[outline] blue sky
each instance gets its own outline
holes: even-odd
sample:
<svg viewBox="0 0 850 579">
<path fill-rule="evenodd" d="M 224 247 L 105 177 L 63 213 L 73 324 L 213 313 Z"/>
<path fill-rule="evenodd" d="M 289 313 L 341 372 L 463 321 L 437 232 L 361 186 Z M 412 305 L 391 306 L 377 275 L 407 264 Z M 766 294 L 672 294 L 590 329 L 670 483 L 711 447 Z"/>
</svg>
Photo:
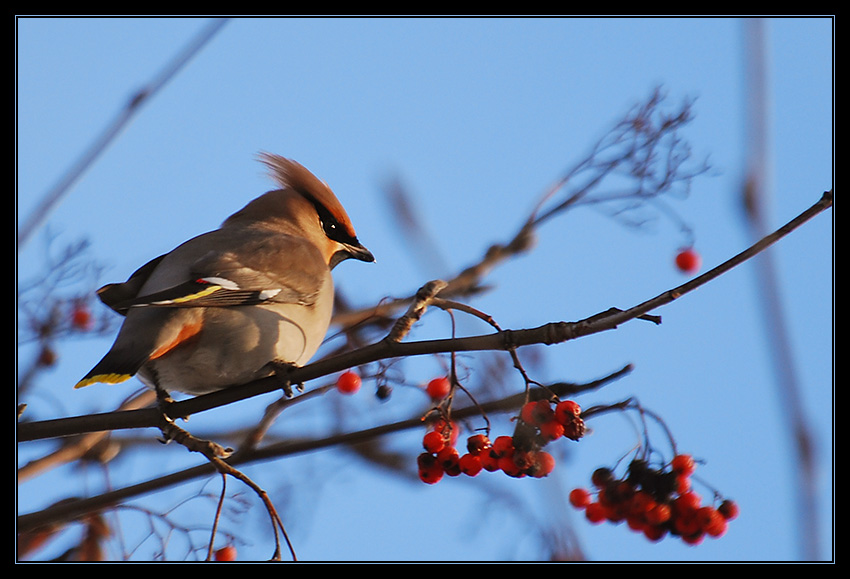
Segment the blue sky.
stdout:
<svg viewBox="0 0 850 579">
<path fill-rule="evenodd" d="M 18 279 L 28 279 L 41 267 L 46 229 L 67 241 L 88 238 L 95 258 L 106 267 L 99 284 L 123 279 L 145 261 L 206 230 L 271 186 L 255 156 L 262 149 L 296 159 L 330 184 L 344 203 L 364 244 L 378 257 L 375 265 L 346 262 L 334 272 L 338 286 L 358 305 L 410 293 L 429 278 L 451 274 L 476 260 L 490 243 L 508 239 L 544 190 L 629 108 L 663 85 L 672 106 L 693 97 L 696 119 L 684 130 L 697 156 L 708 155 L 714 172 L 695 181 L 691 195 L 674 207 L 693 229 L 706 268 L 719 263 L 749 245 L 737 198 L 745 153 L 744 20 L 731 18 L 357 19 L 235 18 L 140 112 L 51 212 L 47 221 L 18 252 Z M 574 446 L 559 473 L 543 481 L 509 480 L 510 490 L 523 497 L 521 514 L 496 500 L 507 481 L 448 480 L 432 487 L 393 479 L 377 469 L 329 455 L 281 461 L 253 471 L 260 480 L 276 468 L 294 485 L 292 534 L 302 560 L 455 560 L 528 559 L 537 556 L 524 515 L 570 522 L 584 552 L 592 560 L 794 560 L 800 557 L 794 522 L 794 467 L 789 461 L 790 434 L 777 395 L 753 265 L 748 263 L 660 311 L 662 326 L 632 322 L 614 332 L 540 350 L 539 380 L 586 381 L 633 363 L 633 374 L 580 402 L 612 402 L 633 395 L 667 420 L 680 445 L 707 461 L 700 469 L 707 481 L 742 504 L 742 514 L 724 538 L 693 548 L 669 540 L 653 545 L 621 527 L 589 525 L 562 505 L 569 488 L 586 483 L 594 467 L 612 463 L 635 443 L 632 426 L 620 418 L 599 419 L 591 436 Z M 203 18 L 25 18 L 17 20 L 17 225 L 123 107 L 209 21 Z M 507 328 L 533 327 L 548 321 L 580 319 L 613 306 L 627 308 L 684 281 L 671 260 L 683 237 L 670 221 L 661 220 L 649 231 L 630 230 L 589 209 L 578 209 L 542 227 L 535 251 L 493 272 L 494 290 L 472 302 Z M 827 18 L 782 18 L 766 20 L 769 79 L 771 227 L 779 226 L 815 202 L 833 183 L 834 22 Z M 805 409 L 817 445 L 820 558 L 833 558 L 833 218 L 830 210 L 787 238 L 773 250 Z M 107 337 L 64 345 L 60 364 L 42 380 L 40 418 L 107 409 L 135 386 L 71 388 L 112 343 Z M 382 185 L 396 175 L 407 185 L 447 269 L 428 268 L 405 244 L 382 195 Z M 378 424 L 406 408 L 404 395 L 380 405 L 364 393 L 327 404 L 350 404 L 359 424 Z M 51 501 L 57 483 L 49 478 L 20 487 L 18 500 L 23 513 Z M 414 337 L 445 333 L 444 319 L 434 314 Z M 188 463 L 185 455 L 169 449 L 159 464 L 167 471 Z M 269 399 L 228 410 L 250 422 Z M 117 471 L 127 483 L 150 475 L 138 463 Z M 293 432 L 324 426 L 316 415 L 291 422 Z M 393 442 L 416 457 L 416 434 Z M 432 368 L 413 366 L 410 381 L 426 381 Z M 268 546 L 243 546 L 244 556 L 266 557 Z M 89 472 L 83 483 L 97 489 L 103 480 Z"/>
</svg>

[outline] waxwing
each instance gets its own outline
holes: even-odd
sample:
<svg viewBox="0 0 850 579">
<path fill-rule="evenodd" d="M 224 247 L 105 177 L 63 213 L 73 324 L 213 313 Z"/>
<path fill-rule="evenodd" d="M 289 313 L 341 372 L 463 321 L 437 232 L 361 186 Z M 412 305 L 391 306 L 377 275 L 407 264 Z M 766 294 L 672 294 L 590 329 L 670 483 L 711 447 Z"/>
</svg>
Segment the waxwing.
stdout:
<svg viewBox="0 0 850 579">
<path fill-rule="evenodd" d="M 145 384 L 167 391 L 202 394 L 271 375 L 279 365 L 303 365 L 313 356 L 323 341 L 331 319 L 334 291 L 331 269 L 348 257 L 371 263 L 374 256 L 359 242 L 346 212 L 330 188 L 300 164 L 273 154 L 260 154 L 280 188 L 262 195 L 225 220 L 220 228 L 194 238 L 139 268 L 126 282 L 106 285 L 97 292 L 102 302 L 126 318 L 113 345 L 101 361 L 77 384 L 77 388 L 98 382 L 120 383 L 137 374 Z"/>
</svg>

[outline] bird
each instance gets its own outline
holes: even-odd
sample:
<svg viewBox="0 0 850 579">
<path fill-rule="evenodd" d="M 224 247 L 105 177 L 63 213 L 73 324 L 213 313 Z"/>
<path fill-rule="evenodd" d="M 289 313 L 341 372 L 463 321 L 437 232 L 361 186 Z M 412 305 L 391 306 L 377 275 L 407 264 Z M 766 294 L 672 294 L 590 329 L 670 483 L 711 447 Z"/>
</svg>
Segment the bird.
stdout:
<svg viewBox="0 0 850 579">
<path fill-rule="evenodd" d="M 116 384 L 137 376 L 141 382 L 160 393 L 180 392 L 197 396 L 279 373 L 281 367 L 303 366 L 320 348 L 330 324 L 334 299 L 333 268 L 346 259 L 375 262 L 374 256 L 358 239 L 347 213 L 329 186 L 296 161 L 264 151 L 259 156 L 278 187 L 254 199 L 225 219 L 219 228 L 197 236 L 141 266 L 125 282 L 108 284 L 96 291 L 101 301 L 124 318 L 113 345 L 98 363 L 75 385 L 75 389 L 97 383 Z"/>
</svg>

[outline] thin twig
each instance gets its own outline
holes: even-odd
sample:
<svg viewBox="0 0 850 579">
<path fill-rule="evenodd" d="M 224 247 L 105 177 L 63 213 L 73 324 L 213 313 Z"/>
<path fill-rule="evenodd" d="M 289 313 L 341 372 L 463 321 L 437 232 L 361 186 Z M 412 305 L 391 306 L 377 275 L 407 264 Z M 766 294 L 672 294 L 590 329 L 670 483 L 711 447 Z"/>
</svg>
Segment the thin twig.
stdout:
<svg viewBox="0 0 850 579">
<path fill-rule="evenodd" d="M 666 195 L 687 195 L 692 180 L 710 170 L 705 161 L 692 168 L 684 166 L 691 158 L 690 145 L 677 133 L 693 119 L 692 101 L 686 101 L 672 113 L 665 113 L 661 106 L 666 96 L 657 88 L 646 101 L 635 106 L 591 147 L 590 152 L 566 171 L 546 190 L 516 233 L 506 241 L 491 244 L 481 258 L 447 281 L 447 287 L 440 292 L 442 298 L 468 297 L 484 291 L 482 280 L 497 266 L 532 249 L 535 245 L 537 232 L 545 222 L 581 204 L 598 206 L 618 201 L 632 201 L 630 205 L 614 214 L 620 216 L 628 210 L 649 203 L 662 209 L 663 214 L 673 218 L 684 232 L 690 235 L 690 230 L 661 199 Z M 370 320 L 381 322 L 412 301 L 413 296 L 384 301 L 377 306 L 337 313 L 334 317 L 333 324 L 345 327 Z M 632 183 L 624 195 L 620 179 L 616 197 L 601 187 L 616 177 L 624 177 Z M 561 193 L 565 199 L 553 199 Z M 553 207 L 543 207 L 551 202 Z"/>
<path fill-rule="evenodd" d="M 17 527 L 19 532 L 30 531 L 60 521 L 75 519 L 89 512 L 105 509 L 135 497 L 215 473 L 218 463 L 207 462 L 201 465 L 148 481 L 104 493 L 96 497 L 63 501 L 40 511 L 18 516 Z M 422 417 L 418 415 L 408 419 L 363 430 L 316 439 L 280 442 L 249 452 L 236 452 L 227 460 L 215 459 L 221 463 L 233 466 L 270 460 L 336 446 L 354 444 L 401 431 L 422 427 Z M 452 417 L 457 420 L 489 413 L 514 411 L 526 401 L 526 392 L 522 392 L 498 399 L 452 410 Z M 546 389 L 561 397 L 574 396 L 598 389 L 630 373 L 633 369 L 631 365 L 626 366 L 606 376 L 588 383 L 578 384 L 560 382 L 547 385 Z M 538 393 L 543 394 L 543 390 L 535 389 L 532 393 L 532 400 Z"/>
<path fill-rule="evenodd" d="M 278 513 L 267 492 L 258 485 L 243 473 L 224 460 L 218 457 L 211 457 L 210 462 L 218 472 L 231 476 L 242 482 L 248 486 L 254 491 L 264 504 L 269 515 L 274 533 L 275 539 L 275 552 L 271 560 L 277 560 L 281 559 L 279 534 L 283 536 L 293 560 L 297 560 L 294 548 L 289 538 L 282 521 Z"/>
<path fill-rule="evenodd" d="M 42 457 L 33 460 L 18 469 L 17 476 L 18 483 L 23 482 L 52 468 L 69 463 L 80 458 L 105 439 L 109 435 L 109 431 L 91 432 L 69 440 L 54 451 Z M 147 390 L 123 404 L 116 410 L 119 412 L 132 409 L 148 407 L 155 399 L 153 391 Z"/>
<path fill-rule="evenodd" d="M 112 142 L 137 113 L 141 106 L 159 91 L 224 25 L 228 19 L 220 18 L 212 21 L 171 61 L 159 73 L 153 80 L 133 94 L 114 120 L 110 123 L 89 148 L 70 168 L 40 202 L 25 223 L 19 229 L 17 241 L 19 250 L 28 240 L 31 234 L 47 216 L 70 188 Z"/>
<path fill-rule="evenodd" d="M 832 206 L 833 195 L 831 191 L 824 193 L 819 201 L 787 223 L 740 253 L 701 275 L 675 288 L 666 291 L 627 310 L 613 308 L 577 322 L 551 322 L 535 328 L 522 330 L 511 330 L 478 336 L 410 342 L 395 342 L 384 340 L 359 349 L 320 360 L 302 367 L 292 369 L 289 376 L 292 383 L 301 383 L 350 368 L 389 358 L 467 351 L 503 350 L 535 344 L 551 345 L 614 329 L 630 320 L 638 319 L 702 286 L 751 258 L 778 241 L 820 213 Z M 158 426 L 159 420 L 158 411 L 150 409 L 74 417 L 18 424 L 18 442 L 104 430 Z M 168 409 L 172 417 L 184 417 L 280 389 L 280 379 L 270 377 L 175 403 Z"/>
<path fill-rule="evenodd" d="M 215 516 L 214 515 L 213 524 L 210 533 L 210 537 L 207 552 L 207 561 L 211 561 L 213 557 L 213 553 L 216 535 L 226 494 L 226 486 L 227 480 L 226 476 L 223 472 L 221 475 L 222 485 L 221 492 L 218 499 Z"/>
<path fill-rule="evenodd" d="M 411 328 L 424 314 L 429 304 L 448 284 L 441 280 L 434 280 L 427 283 L 418 290 L 412 303 L 405 314 L 399 318 L 385 339 L 389 342 L 398 342 L 404 338 L 409 332 Z"/>
</svg>

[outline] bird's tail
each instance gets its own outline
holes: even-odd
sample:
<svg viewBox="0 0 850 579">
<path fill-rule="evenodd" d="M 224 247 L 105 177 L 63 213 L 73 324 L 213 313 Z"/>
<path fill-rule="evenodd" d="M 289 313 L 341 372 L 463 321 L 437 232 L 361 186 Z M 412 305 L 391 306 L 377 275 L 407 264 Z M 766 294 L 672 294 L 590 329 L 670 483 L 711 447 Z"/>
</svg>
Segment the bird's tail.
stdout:
<svg viewBox="0 0 850 579">
<path fill-rule="evenodd" d="M 73 388 L 81 388 L 96 383 L 116 384 L 126 381 L 136 374 L 146 360 L 134 358 L 124 355 L 120 351 L 112 350 L 104 356 L 102 360 L 89 371 Z"/>
</svg>

